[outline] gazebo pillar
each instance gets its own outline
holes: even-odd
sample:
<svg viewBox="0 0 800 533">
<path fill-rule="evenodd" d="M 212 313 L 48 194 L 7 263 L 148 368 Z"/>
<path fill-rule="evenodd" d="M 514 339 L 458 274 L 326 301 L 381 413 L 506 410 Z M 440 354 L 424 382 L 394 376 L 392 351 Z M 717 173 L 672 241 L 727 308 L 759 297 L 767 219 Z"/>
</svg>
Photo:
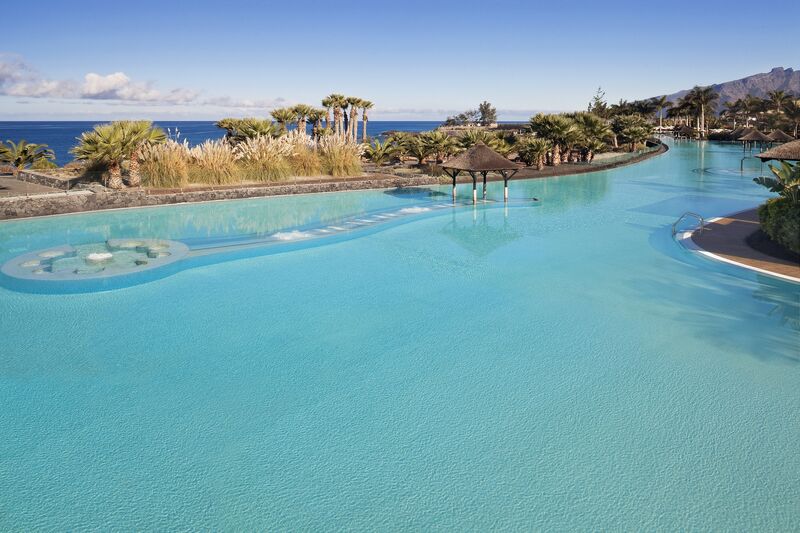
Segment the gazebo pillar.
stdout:
<svg viewBox="0 0 800 533">
<path fill-rule="evenodd" d="M 456 201 L 456 181 L 457 177 L 461 170 L 453 169 L 452 174 L 449 174 L 451 177 L 453 181 L 452 190 L 452 197 L 454 204 Z"/>
<path fill-rule="evenodd" d="M 517 171 L 515 170 L 509 174 L 507 170 L 501 170 L 500 172 L 503 178 L 504 182 L 504 202 L 508 202 L 508 183 L 509 179 L 515 175 Z"/>
<path fill-rule="evenodd" d="M 483 188 L 482 192 L 483 200 L 486 200 L 487 192 L 487 176 L 488 172 L 486 171 L 482 171 L 484 172 L 481 172 L 483 179 Z"/>
<path fill-rule="evenodd" d="M 473 184 L 472 194 L 473 200 L 473 204 L 477 204 L 477 178 L 475 174 L 475 172 L 471 171 L 469 172 L 472 178 Z"/>
</svg>

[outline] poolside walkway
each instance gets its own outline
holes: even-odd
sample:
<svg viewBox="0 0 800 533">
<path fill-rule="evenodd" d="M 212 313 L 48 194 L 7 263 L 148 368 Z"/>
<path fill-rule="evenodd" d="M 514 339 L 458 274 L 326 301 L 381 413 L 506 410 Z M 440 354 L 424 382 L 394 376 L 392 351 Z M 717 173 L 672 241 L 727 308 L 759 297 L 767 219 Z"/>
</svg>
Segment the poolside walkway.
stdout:
<svg viewBox="0 0 800 533">
<path fill-rule="evenodd" d="M 766 271 L 784 277 L 789 277 L 800 283 L 800 258 L 769 240 L 760 231 L 757 209 L 751 209 L 708 223 L 702 233 L 695 231 L 692 235 L 692 240 L 701 250 L 715 255 L 725 260 L 751 268 Z"/>
<path fill-rule="evenodd" d="M 0 197 L 4 197 L 23 196 L 35 194 L 43 194 L 61 192 L 60 190 L 50 187 L 18 180 L 11 176 L 0 176 Z"/>
</svg>

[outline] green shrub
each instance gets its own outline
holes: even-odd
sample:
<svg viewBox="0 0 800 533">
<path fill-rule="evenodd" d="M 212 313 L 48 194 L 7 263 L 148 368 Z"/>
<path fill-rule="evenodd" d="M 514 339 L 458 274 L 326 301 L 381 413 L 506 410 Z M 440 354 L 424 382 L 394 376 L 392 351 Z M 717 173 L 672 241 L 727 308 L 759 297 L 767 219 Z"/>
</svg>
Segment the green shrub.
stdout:
<svg viewBox="0 0 800 533">
<path fill-rule="evenodd" d="M 777 197 L 769 200 L 758 208 L 758 213 L 762 230 L 774 241 L 795 253 L 800 254 L 800 204 L 794 203 L 787 197 Z"/>
<path fill-rule="evenodd" d="M 30 168 L 36 170 L 42 170 L 53 169 L 58 168 L 58 165 L 51 161 L 43 158 L 39 158 L 32 163 Z"/>
</svg>

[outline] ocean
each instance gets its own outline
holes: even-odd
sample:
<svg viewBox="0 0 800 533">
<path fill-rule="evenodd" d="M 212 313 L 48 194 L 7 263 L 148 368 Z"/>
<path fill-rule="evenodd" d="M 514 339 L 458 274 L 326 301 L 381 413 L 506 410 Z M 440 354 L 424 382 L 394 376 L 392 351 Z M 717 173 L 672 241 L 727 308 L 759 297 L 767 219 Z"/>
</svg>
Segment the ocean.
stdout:
<svg viewBox="0 0 800 533">
<path fill-rule="evenodd" d="M 56 163 L 63 165 L 72 160 L 69 150 L 76 145 L 76 139 L 83 132 L 89 130 L 100 121 L 0 121 L 0 141 L 11 140 L 15 142 L 23 139 L 33 143 L 46 144 L 55 151 Z M 156 121 L 155 124 L 173 133 L 178 129 L 181 139 L 187 139 L 191 145 L 199 144 L 209 139 L 218 139 L 224 135 L 224 131 L 214 125 L 214 121 Z M 370 137 L 380 137 L 385 131 L 407 131 L 414 132 L 430 130 L 440 125 L 441 121 L 369 121 L 367 130 Z M 359 122 L 359 135 L 362 127 Z"/>
</svg>

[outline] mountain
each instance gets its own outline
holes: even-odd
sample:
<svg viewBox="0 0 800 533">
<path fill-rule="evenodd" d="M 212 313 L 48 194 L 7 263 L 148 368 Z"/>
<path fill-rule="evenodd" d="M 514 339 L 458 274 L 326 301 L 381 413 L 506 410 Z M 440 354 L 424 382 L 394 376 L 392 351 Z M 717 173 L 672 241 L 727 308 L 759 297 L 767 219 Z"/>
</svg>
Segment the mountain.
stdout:
<svg viewBox="0 0 800 533">
<path fill-rule="evenodd" d="M 713 89 L 720 94 L 719 106 L 729 101 L 734 101 L 750 94 L 762 98 L 766 98 L 769 91 L 780 90 L 800 96 L 800 71 L 796 71 L 791 68 L 775 67 L 770 72 L 756 74 L 740 79 L 711 85 Z M 674 101 L 686 94 L 690 89 L 686 89 L 666 96 L 668 100 Z"/>
</svg>

